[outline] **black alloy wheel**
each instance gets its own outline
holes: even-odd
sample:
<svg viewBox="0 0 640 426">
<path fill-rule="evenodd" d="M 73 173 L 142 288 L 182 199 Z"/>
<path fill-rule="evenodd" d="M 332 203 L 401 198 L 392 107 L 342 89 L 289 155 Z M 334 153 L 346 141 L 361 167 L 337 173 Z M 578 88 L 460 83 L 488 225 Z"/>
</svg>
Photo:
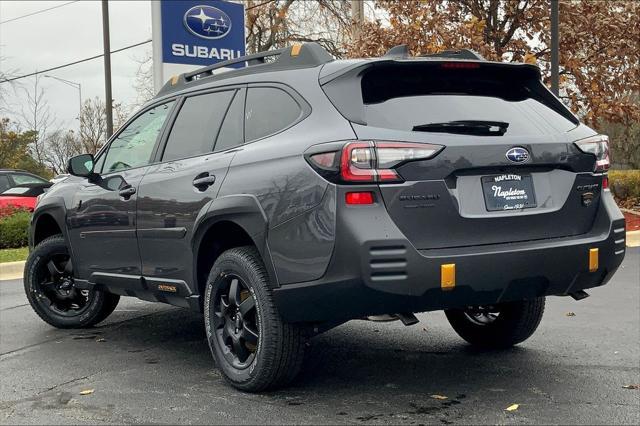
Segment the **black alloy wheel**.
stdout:
<svg viewBox="0 0 640 426">
<path fill-rule="evenodd" d="M 225 359 L 234 367 L 238 369 L 244 369 L 251 365 L 255 358 L 255 354 L 259 339 L 259 328 L 255 299 L 246 283 L 238 276 L 232 273 L 223 276 L 223 282 L 215 299 L 213 323 L 215 328 L 216 339 L 222 348 Z"/>
<path fill-rule="evenodd" d="M 73 270 L 72 263 L 68 254 L 64 253 L 51 254 L 47 262 L 42 265 L 36 276 L 36 281 L 34 285 L 36 293 L 36 301 L 43 308 L 53 311 L 55 314 L 67 317 L 80 315 L 86 311 L 90 303 L 90 299 L 93 295 L 87 290 L 79 290 L 74 285 Z"/>
<path fill-rule="evenodd" d="M 54 235 L 38 243 L 30 253 L 25 264 L 24 277 L 24 288 L 28 301 L 38 316 L 54 327 L 65 329 L 90 327 L 106 319 L 116 309 L 119 299 L 118 295 L 109 293 L 101 289 L 94 289 L 78 288 L 74 276 L 73 266 L 67 243 L 62 235 Z"/>
</svg>

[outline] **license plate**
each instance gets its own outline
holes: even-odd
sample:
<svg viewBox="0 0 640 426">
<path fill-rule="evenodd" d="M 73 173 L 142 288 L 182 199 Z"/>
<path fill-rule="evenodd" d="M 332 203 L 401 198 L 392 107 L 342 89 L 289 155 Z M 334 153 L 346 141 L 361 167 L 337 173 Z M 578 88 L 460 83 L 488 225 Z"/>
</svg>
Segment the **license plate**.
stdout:
<svg viewBox="0 0 640 426">
<path fill-rule="evenodd" d="M 517 210 L 536 207 L 536 202 L 532 179 L 531 175 L 509 174 L 501 174 L 503 175 L 485 176 L 481 178 L 485 202 L 486 207 L 488 211 L 511 210 Z"/>
</svg>

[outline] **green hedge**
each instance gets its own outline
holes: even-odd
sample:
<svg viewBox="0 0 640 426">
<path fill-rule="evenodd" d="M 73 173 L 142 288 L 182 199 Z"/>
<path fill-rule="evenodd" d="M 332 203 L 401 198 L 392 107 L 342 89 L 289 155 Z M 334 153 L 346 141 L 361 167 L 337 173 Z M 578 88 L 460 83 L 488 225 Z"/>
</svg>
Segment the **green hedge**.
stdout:
<svg viewBox="0 0 640 426">
<path fill-rule="evenodd" d="M 26 246 L 28 243 L 28 232 L 31 213 L 24 211 L 17 211 L 12 214 L 0 218 L 0 249 L 5 248 L 18 248 Z"/>
<path fill-rule="evenodd" d="M 618 198 L 622 200 L 634 198 L 636 199 L 640 198 L 640 170 L 609 170 L 609 185 L 614 195 Z"/>
</svg>

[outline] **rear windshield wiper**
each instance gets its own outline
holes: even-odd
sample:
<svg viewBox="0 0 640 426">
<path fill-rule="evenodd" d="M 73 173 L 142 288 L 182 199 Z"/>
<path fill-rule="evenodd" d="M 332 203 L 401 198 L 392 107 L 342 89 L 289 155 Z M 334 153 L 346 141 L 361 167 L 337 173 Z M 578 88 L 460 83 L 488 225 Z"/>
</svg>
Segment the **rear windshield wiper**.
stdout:
<svg viewBox="0 0 640 426">
<path fill-rule="evenodd" d="M 458 120 L 460 121 L 455 121 L 436 123 L 432 123 L 417 125 L 413 127 L 412 131 L 449 133 L 475 135 L 484 136 L 501 136 L 505 134 L 510 123 L 494 121 L 474 120 Z"/>
</svg>

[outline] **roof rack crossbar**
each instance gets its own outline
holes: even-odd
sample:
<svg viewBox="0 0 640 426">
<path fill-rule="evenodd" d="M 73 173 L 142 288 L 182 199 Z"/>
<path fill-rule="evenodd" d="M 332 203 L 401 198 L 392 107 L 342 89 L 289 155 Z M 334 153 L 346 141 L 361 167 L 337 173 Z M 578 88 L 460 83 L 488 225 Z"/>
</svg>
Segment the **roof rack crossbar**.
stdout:
<svg viewBox="0 0 640 426">
<path fill-rule="evenodd" d="M 227 73 L 215 74 L 216 77 L 224 78 L 243 73 L 266 71 L 272 71 L 318 66 L 335 60 L 321 45 L 315 42 L 310 42 L 299 45 L 244 56 L 215 64 L 186 73 L 180 74 L 173 77 L 161 88 L 156 97 L 163 96 L 181 89 L 188 83 L 215 76 L 213 71 L 236 64 L 244 64 L 246 67 Z M 272 57 L 277 57 L 273 60 L 266 60 Z"/>
<path fill-rule="evenodd" d="M 189 72 L 184 74 L 184 78 L 186 81 L 190 81 L 207 76 L 212 75 L 214 70 L 226 67 L 232 65 L 246 62 L 248 66 L 260 65 L 266 63 L 265 58 L 280 55 L 288 50 L 288 48 L 281 49 L 257 53 L 236 58 L 215 64 Z"/>
</svg>

